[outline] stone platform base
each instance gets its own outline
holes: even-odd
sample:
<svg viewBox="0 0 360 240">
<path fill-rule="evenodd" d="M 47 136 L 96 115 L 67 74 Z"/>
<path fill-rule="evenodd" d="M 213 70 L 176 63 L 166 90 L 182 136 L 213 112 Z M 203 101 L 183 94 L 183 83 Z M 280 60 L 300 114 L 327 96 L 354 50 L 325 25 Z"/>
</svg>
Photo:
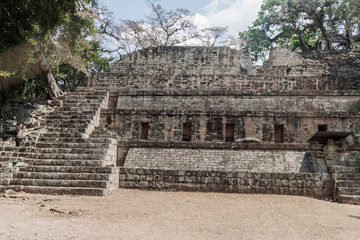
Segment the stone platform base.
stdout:
<svg viewBox="0 0 360 240">
<path fill-rule="evenodd" d="M 330 174 L 324 173 L 311 174 L 289 173 L 266 173 L 244 172 L 208 171 L 174 170 L 148 169 L 138 168 L 120 168 L 120 187 L 129 188 L 134 188 L 150 190 L 166 190 L 189 191 L 215 192 L 238 193 L 278 194 L 301 195 L 314 197 L 318 198 L 332 195 L 332 182 Z"/>
</svg>

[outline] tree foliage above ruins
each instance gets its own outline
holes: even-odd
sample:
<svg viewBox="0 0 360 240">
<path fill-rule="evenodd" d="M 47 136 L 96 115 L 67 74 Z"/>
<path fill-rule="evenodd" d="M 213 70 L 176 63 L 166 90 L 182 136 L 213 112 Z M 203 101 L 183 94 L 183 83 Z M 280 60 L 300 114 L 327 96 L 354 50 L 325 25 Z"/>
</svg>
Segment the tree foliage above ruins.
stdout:
<svg viewBox="0 0 360 240">
<path fill-rule="evenodd" d="M 255 61 L 264 58 L 271 47 L 278 46 L 288 47 L 296 51 L 301 51 L 305 52 L 329 50 L 330 51 L 343 50 L 351 50 L 360 48 L 360 2 L 356 0 L 264 0 L 257 18 L 247 30 L 239 33 L 240 37 L 246 41 L 251 47 L 253 52 L 253 57 Z"/>
<path fill-rule="evenodd" d="M 33 95 L 32 87 L 42 85 L 47 88 L 49 97 L 56 98 L 62 94 L 62 90 L 58 86 L 59 82 L 64 90 L 71 90 L 77 85 L 86 84 L 86 71 L 91 70 L 108 69 L 109 61 L 101 55 L 104 50 L 100 43 L 99 30 L 110 33 L 109 26 L 104 30 L 104 24 L 111 25 L 109 17 L 105 20 L 104 16 L 108 17 L 106 9 L 99 7 L 96 0 L 47 1 L 42 0 L 21 0 L 17 1 L 1 1 L 0 6 L 0 78 L 1 82 L 0 89 L 2 97 L 9 95 L 6 91 L 10 91 L 14 95 L 20 91 L 23 96 L 26 91 Z M 20 90 L 15 92 L 14 87 Z M 37 81 L 43 81 L 39 85 Z M 0 99 L 1 103 L 5 99 Z"/>
</svg>

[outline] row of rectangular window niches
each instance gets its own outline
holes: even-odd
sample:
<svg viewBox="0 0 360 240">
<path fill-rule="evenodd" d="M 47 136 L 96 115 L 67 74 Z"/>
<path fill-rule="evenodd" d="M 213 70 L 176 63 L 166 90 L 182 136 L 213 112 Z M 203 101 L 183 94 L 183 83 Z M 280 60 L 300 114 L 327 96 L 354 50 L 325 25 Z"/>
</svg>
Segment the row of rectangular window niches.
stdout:
<svg viewBox="0 0 360 240">
<path fill-rule="evenodd" d="M 274 142 L 277 143 L 284 143 L 284 124 L 274 124 Z M 230 124 L 226 124 L 224 125 L 225 135 L 225 141 L 228 142 L 234 142 L 235 138 L 235 125 L 231 123 Z M 185 122 L 184 124 L 183 122 L 182 135 L 182 141 L 191 141 L 192 135 L 192 123 L 190 122 Z M 140 139 L 147 140 L 149 136 L 149 122 L 141 122 L 141 124 Z M 327 125 L 321 124 L 319 125 L 318 126 L 318 131 L 321 132 L 327 131 Z"/>
</svg>

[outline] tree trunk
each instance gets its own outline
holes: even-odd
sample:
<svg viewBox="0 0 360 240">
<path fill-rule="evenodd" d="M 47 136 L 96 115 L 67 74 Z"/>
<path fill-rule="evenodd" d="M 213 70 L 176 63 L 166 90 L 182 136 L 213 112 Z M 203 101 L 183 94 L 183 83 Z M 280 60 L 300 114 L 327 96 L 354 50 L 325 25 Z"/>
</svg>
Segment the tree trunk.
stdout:
<svg viewBox="0 0 360 240">
<path fill-rule="evenodd" d="M 28 82 L 26 81 L 24 81 L 24 83 L 21 93 L 21 99 L 25 99 L 25 95 L 27 91 L 28 87 Z"/>
<path fill-rule="evenodd" d="M 346 30 L 346 49 L 349 50 L 353 50 L 355 46 L 354 45 L 353 39 L 351 35 L 352 35 L 350 31 L 348 30 Z"/>
<path fill-rule="evenodd" d="M 303 32 L 299 32 L 301 33 L 298 33 L 299 41 L 300 44 L 303 50 L 303 51 L 308 52 L 312 51 L 311 50 L 309 46 L 306 42 L 304 38 L 304 36 Z"/>
<path fill-rule="evenodd" d="M 60 88 L 59 88 L 53 75 L 46 59 L 38 44 L 37 44 L 33 46 L 35 51 L 34 55 L 38 62 L 40 70 L 43 76 L 43 80 L 46 87 L 48 91 L 49 97 L 52 99 L 56 99 L 64 94 Z"/>
<path fill-rule="evenodd" d="M 323 21 L 320 21 L 319 23 L 319 27 L 321 31 L 322 35 L 326 42 L 326 46 L 328 50 L 333 51 L 332 42 L 332 41 L 329 36 L 329 35 L 326 30 L 324 26 Z"/>
</svg>

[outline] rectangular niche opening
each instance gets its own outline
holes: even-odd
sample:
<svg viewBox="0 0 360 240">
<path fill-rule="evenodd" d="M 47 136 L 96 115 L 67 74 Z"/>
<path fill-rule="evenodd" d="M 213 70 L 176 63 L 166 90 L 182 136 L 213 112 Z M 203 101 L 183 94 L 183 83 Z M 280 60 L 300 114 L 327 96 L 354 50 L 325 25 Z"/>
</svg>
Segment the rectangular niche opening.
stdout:
<svg viewBox="0 0 360 240">
<path fill-rule="evenodd" d="M 284 125 L 282 124 L 275 124 L 274 127 L 274 142 L 277 143 L 284 143 Z"/>
<path fill-rule="evenodd" d="M 185 122 L 187 123 L 183 123 L 183 136 L 182 140 L 185 141 L 191 141 L 191 140 L 192 124 L 189 122 Z"/>
<path fill-rule="evenodd" d="M 318 132 L 326 132 L 327 131 L 327 127 L 329 127 L 325 124 L 319 124 L 318 127 Z"/>
<path fill-rule="evenodd" d="M 141 122 L 141 139 L 147 140 L 148 139 L 149 123 L 147 122 Z"/>
<path fill-rule="evenodd" d="M 226 124 L 225 127 L 225 141 L 228 142 L 233 142 L 234 140 L 234 124 Z"/>
</svg>

